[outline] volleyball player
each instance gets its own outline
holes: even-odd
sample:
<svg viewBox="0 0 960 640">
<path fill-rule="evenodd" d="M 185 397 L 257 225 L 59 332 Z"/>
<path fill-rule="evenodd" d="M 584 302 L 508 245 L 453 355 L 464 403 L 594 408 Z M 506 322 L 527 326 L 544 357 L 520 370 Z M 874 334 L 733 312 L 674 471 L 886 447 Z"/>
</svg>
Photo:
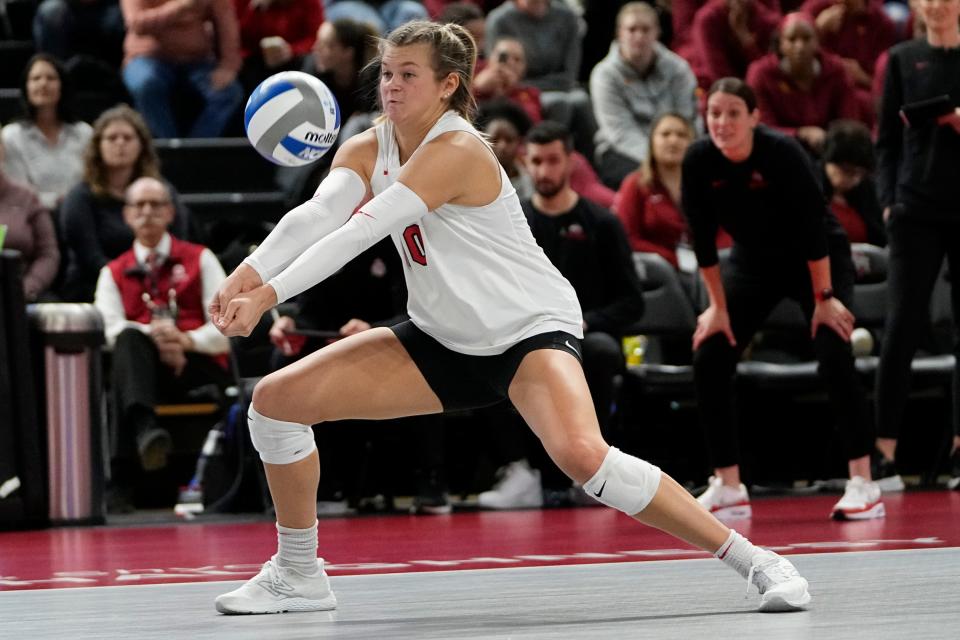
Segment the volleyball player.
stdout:
<svg viewBox="0 0 960 640">
<path fill-rule="evenodd" d="M 581 314 L 575 293 L 535 243 L 514 190 L 493 153 L 467 119 L 473 103 L 469 86 L 476 54 L 473 40 L 460 26 L 413 22 L 395 29 L 380 45 L 382 122 L 346 142 L 337 152 L 332 169 L 311 200 L 287 214 L 261 246 L 225 282 L 210 311 L 225 335 L 248 335 L 265 311 L 325 278 L 377 240 L 390 234 L 401 254 L 409 292 L 410 321 L 349 336 L 259 381 L 248 413 L 251 438 L 262 458 L 276 509 L 279 549 L 256 576 L 239 588 L 216 599 L 216 608 L 223 613 L 260 613 L 333 609 L 337 604 L 317 553 L 316 495 L 320 469 L 310 424 L 351 418 L 382 419 L 483 406 L 509 398 L 537 435 L 556 464 L 601 502 L 712 553 L 759 587 L 762 610 L 802 608 L 810 599 L 806 582 L 787 559 L 756 547 L 710 515 L 680 486 L 656 467 L 607 445 L 602 438 L 580 362 Z M 374 197 L 352 214 L 370 190 Z"/>
</svg>

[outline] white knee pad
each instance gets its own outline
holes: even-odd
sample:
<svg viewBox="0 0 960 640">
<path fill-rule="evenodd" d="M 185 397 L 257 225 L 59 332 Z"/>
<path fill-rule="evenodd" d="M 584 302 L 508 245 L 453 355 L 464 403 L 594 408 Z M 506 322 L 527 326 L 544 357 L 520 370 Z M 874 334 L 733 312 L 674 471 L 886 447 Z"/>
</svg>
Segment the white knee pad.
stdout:
<svg viewBox="0 0 960 640">
<path fill-rule="evenodd" d="M 591 496 L 600 502 L 632 516 L 644 510 L 649 504 L 657 492 L 662 474 L 658 467 L 640 459 L 622 452 L 611 446 L 597 473 L 583 485 L 583 489 Z"/>
<path fill-rule="evenodd" d="M 263 462 L 273 464 L 288 464 L 296 462 L 308 456 L 316 447 L 313 431 L 310 426 L 296 423 L 277 420 L 264 416 L 255 410 L 251 404 L 248 411 L 248 423 L 252 442 L 260 457 Z"/>
</svg>

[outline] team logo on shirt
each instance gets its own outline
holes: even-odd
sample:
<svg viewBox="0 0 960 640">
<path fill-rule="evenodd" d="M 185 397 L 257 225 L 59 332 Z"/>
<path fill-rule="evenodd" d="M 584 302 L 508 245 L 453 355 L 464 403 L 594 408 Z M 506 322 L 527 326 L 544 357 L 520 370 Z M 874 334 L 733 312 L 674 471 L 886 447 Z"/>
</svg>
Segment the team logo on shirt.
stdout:
<svg viewBox="0 0 960 640">
<path fill-rule="evenodd" d="M 763 176 L 760 172 L 755 170 L 751 175 L 750 180 L 748 185 L 750 189 L 759 189 L 768 186 Z"/>
<path fill-rule="evenodd" d="M 586 236 L 583 227 L 577 223 L 573 223 L 565 229 L 561 231 L 561 235 L 562 235 L 571 240 L 584 240 Z"/>
</svg>

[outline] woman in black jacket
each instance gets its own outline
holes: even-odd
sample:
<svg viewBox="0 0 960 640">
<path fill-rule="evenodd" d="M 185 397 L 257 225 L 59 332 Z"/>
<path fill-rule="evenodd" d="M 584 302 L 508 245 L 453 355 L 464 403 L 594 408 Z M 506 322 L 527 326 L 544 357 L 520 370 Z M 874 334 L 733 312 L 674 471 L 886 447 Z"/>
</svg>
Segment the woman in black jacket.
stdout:
<svg viewBox="0 0 960 640">
<path fill-rule="evenodd" d="M 794 139 L 760 125 L 754 92 L 740 79 L 724 78 L 712 85 L 707 102 L 707 121 L 710 137 L 691 144 L 683 161 L 682 204 L 689 221 L 699 265 L 711 302 L 698 319 L 693 341 L 695 380 L 698 406 L 715 474 L 707 491 L 698 499 L 707 509 L 730 518 L 751 516 L 749 497 L 740 479 L 739 452 L 732 399 L 734 374 L 740 355 L 772 309 L 786 296 L 798 302 L 810 320 L 820 375 L 824 378 L 834 415 L 841 426 L 851 479 L 842 498 L 831 512 L 836 519 L 866 519 L 885 515 L 879 488 L 871 479 L 869 454 L 873 447 L 873 435 L 865 413 L 865 398 L 856 373 L 849 341 L 854 319 L 848 308 L 853 292 L 854 271 L 846 234 L 828 209 L 808 156 Z M 722 227 L 734 240 L 729 262 L 721 275 L 716 244 L 717 230 Z"/>
<path fill-rule="evenodd" d="M 880 114 L 878 140 L 880 202 L 884 209 L 890 246 L 888 315 L 877 380 L 876 404 L 878 444 L 887 466 L 891 466 L 907 400 L 911 363 L 916 347 L 917 336 L 922 334 L 933 288 L 945 258 L 955 279 L 960 272 L 960 92 L 960 0 L 943 0 L 937 3 L 920 2 L 917 8 L 926 25 L 926 37 L 901 43 L 890 50 Z M 954 475 L 960 475 L 960 426 L 954 418 Z M 945 106 L 942 110 L 916 110 L 918 103 L 940 97 Z M 960 406 L 960 370 L 954 372 L 954 407 Z M 960 318 L 960 291 L 952 289 L 953 318 Z M 908 127 L 901 119 L 901 109 L 910 117 Z"/>
</svg>

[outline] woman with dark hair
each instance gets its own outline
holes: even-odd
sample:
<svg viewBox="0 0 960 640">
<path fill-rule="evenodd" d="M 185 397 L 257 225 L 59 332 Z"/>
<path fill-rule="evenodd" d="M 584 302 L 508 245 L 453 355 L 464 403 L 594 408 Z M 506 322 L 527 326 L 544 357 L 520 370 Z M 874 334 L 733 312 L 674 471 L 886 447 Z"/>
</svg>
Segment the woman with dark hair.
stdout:
<svg viewBox="0 0 960 640">
<path fill-rule="evenodd" d="M 140 177 L 161 178 L 158 159 L 148 127 L 140 114 L 125 104 L 105 111 L 95 122 L 92 135 L 84 155 L 83 178 L 67 195 L 62 206 L 60 216 L 66 253 L 66 271 L 61 293 L 64 299 L 70 301 L 92 301 L 99 271 L 108 262 L 129 249 L 133 240 L 132 229 L 124 222 L 123 211 L 126 188 Z M 189 238 L 188 214 L 173 188 L 168 185 L 175 208 L 175 217 L 170 229 L 171 234 L 183 239 Z"/>
<path fill-rule="evenodd" d="M 325 21 L 318 30 L 311 56 L 305 59 L 302 70 L 316 76 L 330 88 L 339 103 L 342 124 L 338 140 L 340 144 L 370 126 L 376 109 L 376 70 L 366 67 L 376 54 L 377 33 L 369 24 L 346 18 Z"/>
<path fill-rule="evenodd" d="M 876 184 L 872 176 L 875 166 L 874 148 L 869 129 L 861 121 L 841 120 L 833 123 L 827 131 L 822 158 L 821 183 L 831 209 L 844 229 L 851 243 L 867 243 L 877 246 L 886 246 L 887 239 L 876 189 Z"/>
<path fill-rule="evenodd" d="M 498 99 L 481 104 L 477 115 L 476 126 L 486 134 L 496 156 L 521 200 L 529 199 L 535 193 L 532 179 L 524 164 L 523 157 L 524 140 L 533 123 L 524 110 L 516 104 L 505 99 Z"/>
<path fill-rule="evenodd" d="M 24 112 L 23 118 L 5 126 L 0 134 L 6 151 L 4 170 L 8 177 L 26 183 L 36 191 L 43 205 L 49 209 L 56 208 L 67 192 L 80 179 L 83 169 L 82 155 L 91 135 L 91 125 L 76 120 L 72 111 L 72 92 L 68 77 L 61 63 L 51 55 L 41 53 L 33 56 L 26 65 L 20 86 Z"/>
<path fill-rule="evenodd" d="M 668 112 L 659 116 L 652 125 L 650 153 L 638 169 L 626 176 L 617 194 L 612 208 L 623 224 L 633 251 L 658 253 L 679 270 L 678 248 L 689 241 L 687 222 L 680 209 L 683 157 L 696 135 L 691 123 L 679 114 Z M 730 237 L 721 229 L 718 238 L 718 248 L 730 247 Z"/>
<path fill-rule="evenodd" d="M 833 120 L 842 118 L 851 119 L 857 118 L 859 114 L 854 85 L 839 57 L 821 50 L 812 17 L 802 13 L 790 13 L 782 19 L 775 42 L 775 51 L 750 64 L 746 77 L 747 83 L 755 90 L 762 122 L 795 137 L 809 149 L 818 154 L 822 151 L 827 128 Z"/>
<path fill-rule="evenodd" d="M 700 271 L 709 295 L 709 307 L 699 316 L 693 338 L 695 389 L 714 475 L 700 501 L 709 511 L 731 518 L 750 518 L 751 509 L 746 489 L 740 480 L 739 449 L 733 402 L 733 380 L 739 358 L 772 309 L 784 298 L 794 299 L 809 317 L 814 348 L 835 420 L 840 424 L 850 477 L 843 497 L 831 510 L 835 519 L 868 519 L 885 515 L 878 485 L 871 481 L 870 454 L 873 448 L 873 436 L 849 341 L 855 319 L 848 309 L 853 294 L 854 272 L 847 236 L 827 208 L 808 155 L 794 139 L 759 125 L 760 118 L 754 93 L 741 79 L 723 78 L 713 85 L 706 100 L 709 137 L 693 143 L 684 158 L 682 191 L 684 211 L 689 221 Z M 734 239 L 729 261 L 721 274 L 716 243 L 717 229 L 724 228 Z"/>
</svg>

